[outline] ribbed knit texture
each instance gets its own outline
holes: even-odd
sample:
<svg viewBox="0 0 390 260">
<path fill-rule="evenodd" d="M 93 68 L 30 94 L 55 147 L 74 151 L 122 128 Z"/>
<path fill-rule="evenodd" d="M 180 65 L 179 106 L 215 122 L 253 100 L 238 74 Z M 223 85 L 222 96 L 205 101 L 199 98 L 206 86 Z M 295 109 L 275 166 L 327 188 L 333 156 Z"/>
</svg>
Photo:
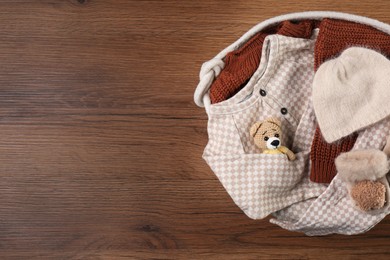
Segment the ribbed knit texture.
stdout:
<svg viewBox="0 0 390 260">
<path fill-rule="evenodd" d="M 387 55 L 390 55 L 390 36 L 369 26 L 347 21 L 328 19 L 324 19 L 320 24 L 319 29 L 320 29 L 315 48 L 315 71 L 325 61 L 338 55 L 345 49 L 352 46 L 366 46 L 372 49 L 378 50 Z M 336 143 L 328 144 L 323 138 L 320 129 L 317 127 L 311 149 L 311 156 L 312 166 L 310 176 L 311 181 L 322 183 L 330 183 L 336 174 L 335 160 L 341 153 L 350 151 L 353 147 L 358 135 L 356 133 L 344 138 Z"/>
<path fill-rule="evenodd" d="M 346 152 L 351 150 L 355 143 L 356 139 L 358 135 L 356 133 L 352 135 L 345 138 L 338 142 L 330 144 L 325 141 L 322 136 L 318 128 L 317 127 L 315 134 L 312 144 L 310 156 L 312 163 L 310 178 L 311 181 L 319 183 L 330 183 L 335 176 L 337 172 L 335 164 L 335 160 L 342 152 Z"/>
<path fill-rule="evenodd" d="M 390 55 L 390 36 L 387 34 L 367 25 L 365 25 L 347 21 L 330 19 L 323 19 L 319 27 L 320 30 L 317 39 L 315 49 L 315 70 L 325 61 L 338 55 L 346 48 L 354 46 L 367 47 L 381 52 L 386 55 Z"/>
<path fill-rule="evenodd" d="M 253 37 L 244 45 L 240 48 L 227 54 L 224 60 L 225 66 L 217 78 L 215 79 L 210 88 L 210 97 L 211 103 L 217 103 L 225 100 L 231 97 L 244 87 L 247 82 L 251 77 L 258 67 L 260 63 L 263 42 L 266 36 L 277 33 L 278 34 L 291 37 L 310 39 L 313 30 L 317 24 L 317 22 L 304 20 L 297 23 L 294 23 L 290 21 L 285 21 L 280 24 L 257 34 Z"/>
</svg>

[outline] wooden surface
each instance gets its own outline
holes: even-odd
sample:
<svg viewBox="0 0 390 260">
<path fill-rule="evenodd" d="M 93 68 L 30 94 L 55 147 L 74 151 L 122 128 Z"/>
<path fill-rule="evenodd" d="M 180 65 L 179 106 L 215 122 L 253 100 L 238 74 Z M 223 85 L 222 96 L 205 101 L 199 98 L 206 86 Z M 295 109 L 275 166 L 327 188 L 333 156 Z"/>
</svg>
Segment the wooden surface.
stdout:
<svg viewBox="0 0 390 260">
<path fill-rule="evenodd" d="M 207 140 L 205 112 L 194 104 L 192 100 L 201 64 L 232 42 L 257 23 L 271 17 L 289 12 L 315 10 L 336 10 L 368 16 L 390 24 L 390 3 L 385 0 L 359 1 L 256 1 L 191 1 L 16 0 L 0 2 L 0 218 L 0 259 L 282 259 L 286 258 L 301 259 L 325 258 L 338 259 L 384 259 L 390 257 L 390 219 L 386 218 L 367 234 L 355 236 L 306 237 L 299 233 L 289 232 L 269 223 L 268 219 L 256 221 L 247 218 L 235 205 L 201 157 Z"/>
</svg>

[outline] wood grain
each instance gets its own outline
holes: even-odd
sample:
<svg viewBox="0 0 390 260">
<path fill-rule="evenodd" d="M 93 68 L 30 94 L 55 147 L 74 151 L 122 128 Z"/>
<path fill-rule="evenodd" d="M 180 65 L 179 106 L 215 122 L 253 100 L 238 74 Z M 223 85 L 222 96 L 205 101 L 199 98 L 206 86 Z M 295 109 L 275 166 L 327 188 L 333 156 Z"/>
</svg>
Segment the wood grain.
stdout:
<svg viewBox="0 0 390 260">
<path fill-rule="evenodd" d="M 288 232 L 269 223 L 268 219 L 259 221 L 250 220 L 235 205 L 201 157 L 207 138 L 206 128 L 207 118 L 203 110 L 196 107 L 192 100 L 200 66 L 258 22 L 274 16 L 290 12 L 313 10 L 337 10 L 366 16 L 390 23 L 390 3 L 385 0 L 359 1 L 228 1 L 201 1 L 49 0 L 0 1 L 0 179 L 0 259 L 286 259 L 330 258 L 335 259 L 386 259 L 390 253 L 390 219 L 386 218 L 368 233 L 357 236 L 306 237 L 299 233 Z"/>
</svg>

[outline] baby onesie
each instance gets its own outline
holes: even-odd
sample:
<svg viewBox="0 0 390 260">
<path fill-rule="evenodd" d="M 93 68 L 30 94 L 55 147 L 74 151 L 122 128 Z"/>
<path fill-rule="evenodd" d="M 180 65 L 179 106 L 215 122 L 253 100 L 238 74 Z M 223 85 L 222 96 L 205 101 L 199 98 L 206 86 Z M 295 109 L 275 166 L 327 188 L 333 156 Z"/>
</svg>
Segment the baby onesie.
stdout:
<svg viewBox="0 0 390 260">
<path fill-rule="evenodd" d="M 208 113 L 209 117 L 208 127 L 209 141 L 205 149 L 203 156 L 222 184 L 234 201 L 250 218 L 261 219 L 274 212 L 299 202 L 317 197 L 326 190 L 326 185 L 310 182 L 308 177 L 310 166 L 309 153 L 315 130 L 312 106 L 310 101 L 313 76 L 314 48 L 317 33 L 310 39 L 301 39 L 278 35 L 267 36 L 264 41 L 260 65 L 247 84 L 243 89 L 230 99 L 210 106 Z M 282 123 L 283 137 L 282 144 L 290 148 L 296 155 L 297 159 L 290 162 L 284 154 L 262 154 L 255 145 L 252 138 L 249 134 L 250 127 L 257 121 L 261 121 L 273 116 L 278 117 Z"/>
</svg>

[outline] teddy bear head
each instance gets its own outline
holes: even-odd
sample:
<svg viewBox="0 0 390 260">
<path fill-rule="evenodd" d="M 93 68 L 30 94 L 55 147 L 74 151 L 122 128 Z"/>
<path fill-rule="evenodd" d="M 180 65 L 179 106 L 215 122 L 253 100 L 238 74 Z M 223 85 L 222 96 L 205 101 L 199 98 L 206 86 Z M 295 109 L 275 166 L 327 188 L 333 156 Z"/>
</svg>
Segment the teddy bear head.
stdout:
<svg viewBox="0 0 390 260">
<path fill-rule="evenodd" d="M 254 139 L 255 144 L 262 150 L 276 149 L 281 146 L 282 131 L 281 130 L 281 123 L 279 119 L 272 117 L 260 122 L 256 122 L 250 129 L 250 134 Z"/>
</svg>

